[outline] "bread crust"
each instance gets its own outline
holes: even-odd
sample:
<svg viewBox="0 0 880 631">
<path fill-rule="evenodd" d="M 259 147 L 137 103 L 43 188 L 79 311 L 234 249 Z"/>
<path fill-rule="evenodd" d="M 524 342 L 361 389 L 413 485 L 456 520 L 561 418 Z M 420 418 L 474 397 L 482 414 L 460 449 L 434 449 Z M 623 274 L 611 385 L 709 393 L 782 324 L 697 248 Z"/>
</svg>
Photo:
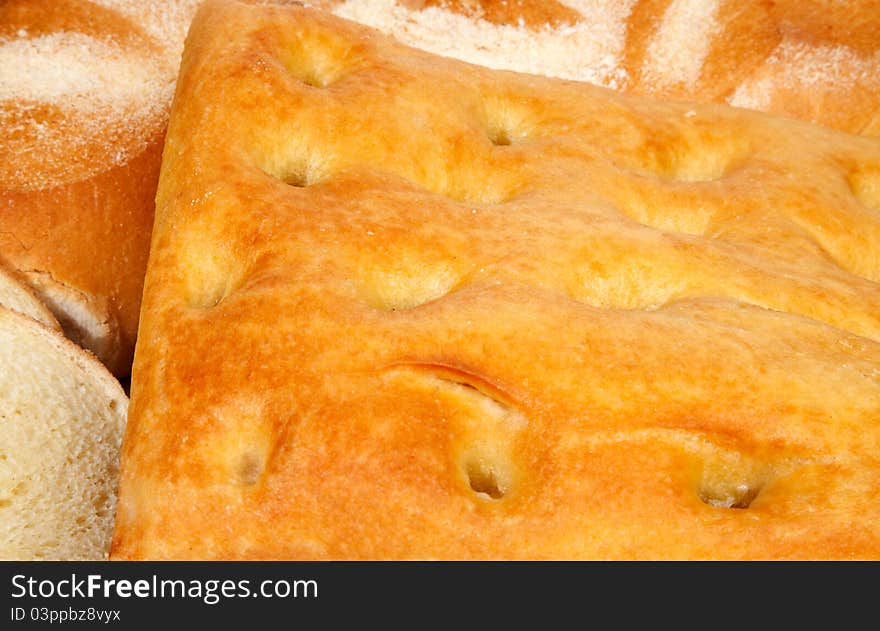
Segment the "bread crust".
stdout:
<svg viewBox="0 0 880 631">
<path fill-rule="evenodd" d="M 10 263 L 21 271 L 51 308 L 70 338 L 96 354 L 115 375 L 124 376 L 130 372 L 137 327 L 143 279 L 148 255 L 154 208 L 154 199 L 164 135 L 159 131 L 142 152 L 124 165 L 115 166 L 88 178 L 50 188 L 31 191 L 0 191 L 0 221 L 5 228 L 0 235 L 0 250 Z"/>
<path fill-rule="evenodd" d="M 725 103 L 814 122 L 852 133 L 878 136 L 877 116 L 880 112 L 880 42 L 876 35 L 880 21 L 880 6 L 872 0 L 856 0 L 844 3 L 821 0 L 568 0 L 547 3 L 541 0 L 310 0 L 306 3 L 383 30 L 409 45 L 493 67 L 591 81 L 630 93 L 660 98 Z M 583 43 L 581 50 L 565 46 L 568 40 Z"/>
<path fill-rule="evenodd" d="M 0 101 L 0 250 L 4 259 L 21 272 L 52 310 L 70 338 L 96 354 L 120 378 L 130 373 L 162 148 L 176 69 L 176 41 L 162 41 L 147 31 L 147 24 L 122 11 L 124 4 L 111 8 L 80 0 L 38 1 L 11 0 L 0 7 L 0 44 L 4 51 L 18 50 L 18 56 L 3 52 L 11 74 L 4 81 Z M 113 77 L 103 77 L 101 64 L 115 64 Z M 76 83 L 92 81 L 90 91 Z M 175 0 L 169 7 L 185 4 L 185 0 Z"/>
<path fill-rule="evenodd" d="M 27 316 L 50 328 L 61 331 L 61 327 L 50 311 L 17 271 L 0 261 L 0 306 Z"/>
<path fill-rule="evenodd" d="M 490 70 L 404 47 L 389 37 L 317 10 L 205 2 L 192 25 L 177 87 L 161 173 L 121 469 L 119 503 L 111 559 L 586 559 L 803 559 L 880 558 L 880 255 L 878 141 L 721 105 L 659 102 L 575 82 Z"/>
<path fill-rule="evenodd" d="M 115 509 L 119 451 L 129 402 L 119 383 L 94 355 L 71 342 L 60 331 L 0 305 L 0 419 L 0 449 L 4 456 L 0 465 L 0 495 L 3 501 L 3 518 L 0 522 L 0 557 L 4 560 L 107 560 Z"/>
</svg>

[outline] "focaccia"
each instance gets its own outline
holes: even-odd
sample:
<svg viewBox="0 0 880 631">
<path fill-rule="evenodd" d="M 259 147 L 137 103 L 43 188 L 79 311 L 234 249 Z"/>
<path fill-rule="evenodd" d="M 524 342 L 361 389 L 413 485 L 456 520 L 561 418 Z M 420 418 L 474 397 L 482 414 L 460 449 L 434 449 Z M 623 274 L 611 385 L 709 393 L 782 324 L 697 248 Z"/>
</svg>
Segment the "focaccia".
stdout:
<svg viewBox="0 0 880 631">
<path fill-rule="evenodd" d="M 111 552 L 112 559 L 880 559 L 880 142 L 728 106 L 653 101 L 582 83 L 483 68 L 409 48 L 376 31 L 315 10 L 211 0 L 200 7 L 187 40 L 164 153 L 121 463 L 118 512 Z"/>
</svg>

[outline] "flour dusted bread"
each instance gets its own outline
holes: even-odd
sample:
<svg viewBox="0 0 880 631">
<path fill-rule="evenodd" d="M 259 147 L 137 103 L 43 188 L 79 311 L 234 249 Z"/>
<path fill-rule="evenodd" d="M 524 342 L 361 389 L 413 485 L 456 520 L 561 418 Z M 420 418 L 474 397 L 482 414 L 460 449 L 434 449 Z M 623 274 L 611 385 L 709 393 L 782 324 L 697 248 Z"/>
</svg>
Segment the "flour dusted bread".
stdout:
<svg viewBox="0 0 880 631">
<path fill-rule="evenodd" d="M 0 306 L 0 560 L 99 560 L 107 557 L 115 510 L 119 449 L 123 433 L 128 401 L 118 382 L 95 357 L 66 339 L 61 333 L 20 314 Z"/>
<path fill-rule="evenodd" d="M 69 337 L 94 352 L 116 375 L 127 375 L 130 369 L 165 129 L 184 35 L 197 2 L 193 0 L 8 0 L 0 4 L 0 255 L 23 275 L 57 317 Z"/>
<path fill-rule="evenodd" d="M 632 93 L 705 102 L 716 101 L 808 120 L 855 133 L 880 136 L 880 5 L 874 0 L 557 0 L 307 0 L 311 4 L 390 33 L 407 44 L 441 54 L 492 67 L 588 81 Z"/>
<path fill-rule="evenodd" d="M 120 495 L 111 559 L 407 559 L 709 559 L 880 558 L 880 145 L 877 140 L 725 106 L 658 102 L 576 82 L 492 70 L 410 49 L 375 31 L 319 11 L 211 1 L 199 8 L 187 41 L 165 149 L 120 472 Z"/>
</svg>

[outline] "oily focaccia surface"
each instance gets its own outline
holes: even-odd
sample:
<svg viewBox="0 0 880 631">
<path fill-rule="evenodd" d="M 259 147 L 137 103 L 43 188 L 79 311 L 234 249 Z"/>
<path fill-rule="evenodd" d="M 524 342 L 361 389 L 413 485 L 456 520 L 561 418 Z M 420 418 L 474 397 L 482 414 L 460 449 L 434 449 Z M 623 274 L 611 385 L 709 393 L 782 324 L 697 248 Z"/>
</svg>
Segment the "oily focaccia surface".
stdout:
<svg viewBox="0 0 880 631">
<path fill-rule="evenodd" d="M 163 160 L 121 466 L 120 496 L 111 559 L 222 558 L 297 559 L 659 559 L 880 558 L 880 144 L 873 139 L 718 105 L 655 102 L 576 82 L 486 69 L 410 49 L 375 31 L 315 10 L 210 0 L 199 9 L 187 40 Z"/>
</svg>

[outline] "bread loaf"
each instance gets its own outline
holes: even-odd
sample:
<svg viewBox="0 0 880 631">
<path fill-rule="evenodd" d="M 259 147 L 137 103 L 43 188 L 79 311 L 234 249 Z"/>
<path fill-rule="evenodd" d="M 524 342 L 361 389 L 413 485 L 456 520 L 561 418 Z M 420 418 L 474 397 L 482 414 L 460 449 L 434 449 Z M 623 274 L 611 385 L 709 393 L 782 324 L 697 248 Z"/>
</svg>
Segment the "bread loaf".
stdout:
<svg viewBox="0 0 880 631">
<path fill-rule="evenodd" d="M 724 103 L 807 120 L 854 133 L 880 136 L 880 3 L 870 0 L 593 0 L 307 0 L 312 4 L 393 34 L 407 44 L 441 54 L 493 67 L 587 81 L 632 93 L 664 98 Z"/>
<path fill-rule="evenodd" d="M 54 313 L 70 337 L 95 353 L 117 376 L 129 374 L 153 215 L 155 191 L 170 101 L 184 36 L 197 0 L 141 1 L 127 0 L 9 0 L 0 5 L 0 256 L 20 271 Z"/>
<path fill-rule="evenodd" d="M 315 10 L 210 0 L 200 7 L 187 40 L 166 142 L 121 466 L 119 507 L 111 553 L 113 559 L 880 559 L 880 145 L 877 140 L 719 104 L 657 101 L 582 83 L 478 67 L 404 46 L 372 29 Z"/>
</svg>

